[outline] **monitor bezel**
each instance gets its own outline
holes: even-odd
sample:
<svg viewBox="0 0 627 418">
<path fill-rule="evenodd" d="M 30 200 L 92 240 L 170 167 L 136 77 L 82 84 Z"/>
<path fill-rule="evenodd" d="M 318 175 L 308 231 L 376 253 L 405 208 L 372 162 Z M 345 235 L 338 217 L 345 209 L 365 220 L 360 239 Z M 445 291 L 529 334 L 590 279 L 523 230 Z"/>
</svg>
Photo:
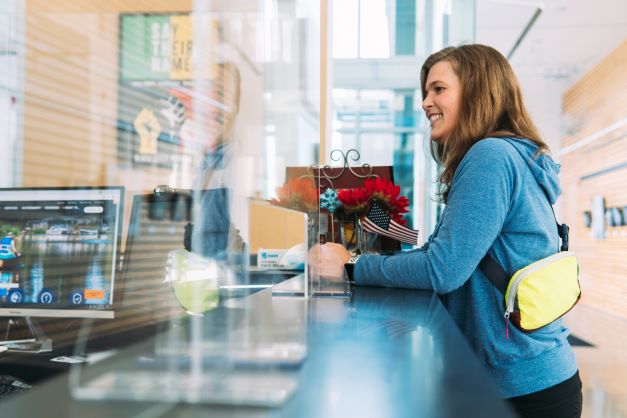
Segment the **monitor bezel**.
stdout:
<svg viewBox="0 0 627 418">
<path fill-rule="evenodd" d="M 124 210 L 125 186 L 73 186 L 71 187 L 30 187 L 0 188 L 0 192 L 31 191 L 78 191 L 117 190 L 119 195 L 119 203 L 117 217 L 118 221 L 117 230 L 116 248 L 113 252 L 114 260 L 112 272 L 113 276 L 112 284 L 111 301 L 102 309 L 89 309 L 79 308 L 73 309 L 61 308 L 57 309 L 53 308 L 16 306 L 10 306 L 9 304 L 0 302 L 0 317 L 20 317 L 43 318 L 75 318 L 98 319 L 115 319 L 115 308 L 119 305 L 122 274 L 120 274 L 121 238 L 123 229 L 124 217 L 123 219 Z"/>
</svg>

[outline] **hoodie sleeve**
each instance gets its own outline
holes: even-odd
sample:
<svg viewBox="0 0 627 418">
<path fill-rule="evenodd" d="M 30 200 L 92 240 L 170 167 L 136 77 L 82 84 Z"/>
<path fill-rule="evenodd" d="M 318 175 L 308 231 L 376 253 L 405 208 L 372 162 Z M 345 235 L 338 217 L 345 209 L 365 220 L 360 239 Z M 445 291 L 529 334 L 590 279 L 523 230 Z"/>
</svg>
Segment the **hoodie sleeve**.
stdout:
<svg viewBox="0 0 627 418">
<path fill-rule="evenodd" d="M 357 284 L 364 285 L 426 289 L 432 289 L 440 294 L 448 293 L 462 286 L 474 271 L 500 232 L 510 209 L 516 176 L 516 169 L 513 159 L 513 148 L 498 139 L 486 139 L 480 141 L 470 149 L 456 170 L 449 195 L 447 206 L 442 215 L 440 228 L 426 247 L 426 251 L 417 251 L 407 254 L 388 256 L 365 255 L 361 257 L 355 267 L 355 279 Z"/>
</svg>

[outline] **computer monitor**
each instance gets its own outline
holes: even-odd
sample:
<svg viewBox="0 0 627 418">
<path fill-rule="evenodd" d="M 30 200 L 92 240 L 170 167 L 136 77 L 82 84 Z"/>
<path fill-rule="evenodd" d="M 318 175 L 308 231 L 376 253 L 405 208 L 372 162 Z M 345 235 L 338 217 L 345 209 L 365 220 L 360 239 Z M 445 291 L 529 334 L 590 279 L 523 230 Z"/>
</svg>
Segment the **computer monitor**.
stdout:
<svg viewBox="0 0 627 418">
<path fill-rule="evenodd" d="M 70 188 L 22 188 L 0 189 L 0 316 L 23 317 L 114 318 L 115 277 L 120 243 L 124 191 L 124 187 L 74 187 Z"/>
<path fill-rule="evenodd" d="M 184 311 L 175 298 L 166 277 L 169 252 L 184 248 L 185 226 L 190 221 L 191 195 L 180 193 L 159 193 L 157 194 L 142 194 L 133 196 L 131 213 L 123 263 L 124 288 L 123 297 L 118 316 L 127 327 L 132 328 L 137 327 L 148 328 L 152 326 L 160 327 L 175 315 L 186 315 Z"/>
</svg>

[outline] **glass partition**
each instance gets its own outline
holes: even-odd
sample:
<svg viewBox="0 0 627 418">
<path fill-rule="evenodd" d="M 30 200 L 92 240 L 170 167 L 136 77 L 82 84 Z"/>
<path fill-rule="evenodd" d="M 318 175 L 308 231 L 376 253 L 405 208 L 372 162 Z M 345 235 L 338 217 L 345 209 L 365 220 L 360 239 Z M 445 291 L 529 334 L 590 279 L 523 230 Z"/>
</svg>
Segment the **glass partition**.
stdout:
<svg viewBox="0 0 627 418">
<path fill-rule="evenodd" d="M 423 50 L 416 45 L 422 33 L 449 30 L 419 25 L 451 15 L 438 2 L 394 1 L 309 2 L 305 0 L 159 1 L 79 2 L 68 0 L 7 0 L 0 7 L 0 120 L 4 147 L 0 157 L 0 315 L 6 320 L 4 345 L 15 351 L 75 350 L 72 390 L 81 399 L 157 400 L 274 406 L 284 403 L 296 389 L 298 368 L 306 358 L 307 306 L 309 296 L 349 296 L 342 274 L 313 268 L 322 241 L 335 241 L 355 252 L 400 250 L 398 242 L 375 244 L 355 214 L 339 215 L 337 190 L 353 188 L 353 180 L 369 178 L 369 165 L 377 165 L 377 176 L 407 187 L 403 192 L 416 195 L 419 172 L 409 170 L 422 137 L 415 83 L 358 85 L 361 71 L 352 71 L 353 82 L 335 85 L 337 125 L 330 140 L 321 144 L 321 122 L 330 114 L 323 95 L 332 83 L 320 62 L 333 57 L 331 47 L 320 42 L 335 24 L 320 13 L 325 6 L 350 8 L 350 23 L 336 27 L 336 38 L 350 28 L 343 58 L 356 58 L 348 69 L 372 68 L 385 60 L 401 59 L 405 69 L 438 44 L 434 40 Z"/>
<path fill-rule="evenodd" d="M 0 233 L 7 239 L 7 259 L 0 260 L 3 287 L 0 291 L 0 316 L 21 315 L 6 328 L 12 339 L 10 350 L 33 350 L 33 322 L 55 349 L 77 345 L 76 359 L 92 361 L 95 354 L 124 348 L 125 355 L 112 357 L 106 374 L 81 364 L 72 376 L 73 391 L 79 398 L 154 400 L 272 405 L 282 404 L 295 390 L 294 372 L 306 357 L 305 299 L 274 297 L 266 289 L 289 279 L 306 288 L 306 255 L 317 234 L 318 194 L 313 194 L 313 207 L 294 206 L 285 196 L 289 167 L 308 167 L 318 162 L 320 102 L 319 48 L 320 30 L 319 5 L 303 1 L 182 2 L 165 0 L 154 3 L 132 0 L 112 3 L 34 0 L 3 2 L 0 17 L 5 24 L 0 29 L 3 145 L 0 185 L 13 192 L 0 191 Z M 112 200 L 97 191 L 114 187 L 121 195 Z M 263 228 L 274 223 L 285 239 L 271 242 L 279 233 Z M 97 263 L 104 247 L 108 264 Z M 277 264 L 264 262 L 278 254 L 283 255 Z M 64 314 L 66 319 L 46 320 Z"/>
</svg>

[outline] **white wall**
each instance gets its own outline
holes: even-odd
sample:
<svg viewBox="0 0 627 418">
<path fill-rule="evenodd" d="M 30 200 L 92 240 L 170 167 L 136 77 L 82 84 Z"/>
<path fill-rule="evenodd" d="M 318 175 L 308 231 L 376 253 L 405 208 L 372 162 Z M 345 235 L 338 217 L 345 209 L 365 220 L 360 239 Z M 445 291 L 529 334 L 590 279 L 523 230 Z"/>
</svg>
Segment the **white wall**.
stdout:
<svg viewBox="0 0 627 418">
<path fill-rule="evenodd" d="M 550 147 L 553 158 L 557 161 L 560 149 L 560 145 L 562 134 L 562 97 L 567 87 L 568 82 L 564 80 L 547 78 L 539 74 L 527 73 L 521 72 L 514 68 L 520 82 L 527 108 L 532 118 L 539 130 L 542 138 Z"/>
</svg>

